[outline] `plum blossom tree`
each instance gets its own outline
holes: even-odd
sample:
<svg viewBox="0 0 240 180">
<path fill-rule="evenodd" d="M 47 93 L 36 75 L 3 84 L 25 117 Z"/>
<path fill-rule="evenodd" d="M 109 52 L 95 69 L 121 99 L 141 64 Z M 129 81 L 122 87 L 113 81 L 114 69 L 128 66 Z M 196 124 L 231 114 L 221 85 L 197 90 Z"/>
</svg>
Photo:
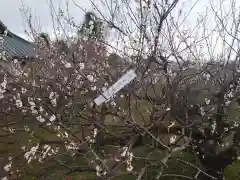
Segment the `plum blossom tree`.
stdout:
<svg viewBox="0 0 240 180">
<path fill-rule="evenodd" d="M 68 179 L 164 179 L 197 179 L 201 180 L 212 179 L 237 179 L 238 175 L 230 172 L 237 169 L 239 161 L 239 86 L 240 79 L 238 58 L 239 46 L 238 32 L 239 20 L 236 16 L 238 12 L 235 1 L 210 3 L 211 10 L 198 20 L 196 27 L 184 28 L 183 24 L 191 10 L 184 12 L 179 0 L 165 1 L 121 1 L 107 4 L 108 15 L 103 14 L 100 6 L 91 1 L 96 13 L 87 13 L 83 26 L 78 26 L 62 14 L 57 17 L 61 26 L 61 18 L 73 28 L 81 29 L 76 39 L 47 40 L 41 35 L 34 34 L 36 46 L 33 59 L 27 61 L 24 67 L 20 66 L 18 61 L 9 61 L 9 66 L 14 68 L 18 73 L 13 73 L 4 67 L 0 69 L 0 167 L 0 178 L 5 179 L 58 179 L 64 177 Z M 109 92 L 115 83 L 129 71 L 136 73 L 133 80 L 101 104 L 93 102 L 96 98 Z M 209 13 L 213 13 L 216 27 L 206 26 Z M 102 35 L 99 25 L 107 28 L 109 36 Z M 229 12 L 222 10 L 222 6 L 229 7 Z M 216 51 L 214 44 L 222 45 Z M 210 36 L 215 31 L 214 37 Z"/>
</svg>

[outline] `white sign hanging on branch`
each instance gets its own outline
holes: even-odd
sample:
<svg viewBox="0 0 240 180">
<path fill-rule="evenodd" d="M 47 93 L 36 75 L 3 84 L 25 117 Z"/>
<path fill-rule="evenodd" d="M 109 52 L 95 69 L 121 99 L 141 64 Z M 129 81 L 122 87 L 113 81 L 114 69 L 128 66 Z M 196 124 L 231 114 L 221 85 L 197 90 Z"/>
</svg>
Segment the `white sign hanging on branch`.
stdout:
<svg viewBox="0 0 240 180">
<path fill-rule="evenodd" d="M 98 96 L 94 101 L 96 104 L 96 105 L 100 105 L 106 101 L 107 101 L 111 98 L 118 92 L 128 84 L 134 79 L 138 76 L 137 75 L 133 69 L 129 70 L 115 83 L 105 91 L 104 91 L 102 95 Z"/>
</svg>

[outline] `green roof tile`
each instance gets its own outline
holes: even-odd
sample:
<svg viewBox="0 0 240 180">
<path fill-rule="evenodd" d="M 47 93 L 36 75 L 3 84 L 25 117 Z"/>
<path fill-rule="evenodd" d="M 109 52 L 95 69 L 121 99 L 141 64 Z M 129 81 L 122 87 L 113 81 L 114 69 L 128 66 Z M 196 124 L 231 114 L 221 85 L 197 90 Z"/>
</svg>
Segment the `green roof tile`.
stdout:
<svg viewBox="0 0 240 180">
<path fill-rule="evenodd" d="M 11 57 L 16 56 L 20 57 L 29 56 L 32 54 L 33 49 L 34 45 L 30 42 L 20 37 L 9 31 L 8 32 L 7 36 L 6 36 L 3 35 L 5 29 L 6 31 L 6 27 L 0 20 L 0 37 L 4 38 L 3 39 L 2 45 L 0 47 L 0 52 L 3 51 L 5 51 L 7 56 Z"/>
</svg>

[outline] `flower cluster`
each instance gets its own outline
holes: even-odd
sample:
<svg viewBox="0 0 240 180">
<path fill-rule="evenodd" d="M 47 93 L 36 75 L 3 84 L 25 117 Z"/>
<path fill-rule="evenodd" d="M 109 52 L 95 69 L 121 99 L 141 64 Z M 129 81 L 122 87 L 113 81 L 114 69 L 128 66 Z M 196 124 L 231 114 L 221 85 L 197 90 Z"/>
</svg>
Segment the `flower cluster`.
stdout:
<svg viewBox="0 0 240 180">
<path fill-rule="evenodd" d="M 126 162 L 127 166 L 126 170 L 128 171 L 132 171 L 133 169 L 133 167 L 131 163 L 132 163 L 133 157 L 133 153 L 129 151 L 129 148 L 127 147 L 123 147 L 122 150 L 121 156 L 124 157 L 126 157 Z"/>
</svg>

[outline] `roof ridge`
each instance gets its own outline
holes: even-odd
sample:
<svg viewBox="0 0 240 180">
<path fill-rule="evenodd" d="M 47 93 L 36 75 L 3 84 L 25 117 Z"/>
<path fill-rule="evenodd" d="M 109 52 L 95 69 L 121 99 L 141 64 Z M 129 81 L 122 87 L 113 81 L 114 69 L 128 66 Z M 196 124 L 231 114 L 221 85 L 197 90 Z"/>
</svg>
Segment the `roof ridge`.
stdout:
<svg viewBox="0 0 240 180">
<path fill-rule="evenodd" d="M 17 37 L 18 38 L 28 43 L 32 44 L 33 43 L 29 41 L 16 34 L 9 30 L 5 24 L 0 20 L 0 34 L 1 34 L 6 30 L 8 30 L 8 35 Z"/>
<path fill-rule="evenodd" d="M 12 32 L 4 25 L 2 21 L 0 21 L 0 37 L 7 29 L 7 34 L 8 35 L 4 36 L 4 40 L 2 45 L 2 49 L 0 51 L 4 50 L 9 57 L 16 56 L 22 57 L 23 56 L 27 56 L 31 55 L 34 47 L 34 43 L 31 42 L 23 38 Z"/>
<path fill-rule="evenodd" d="M 7 28 L 4 23 L 0 20 L 0 34 L 2 34 Z"/>
</svg>

